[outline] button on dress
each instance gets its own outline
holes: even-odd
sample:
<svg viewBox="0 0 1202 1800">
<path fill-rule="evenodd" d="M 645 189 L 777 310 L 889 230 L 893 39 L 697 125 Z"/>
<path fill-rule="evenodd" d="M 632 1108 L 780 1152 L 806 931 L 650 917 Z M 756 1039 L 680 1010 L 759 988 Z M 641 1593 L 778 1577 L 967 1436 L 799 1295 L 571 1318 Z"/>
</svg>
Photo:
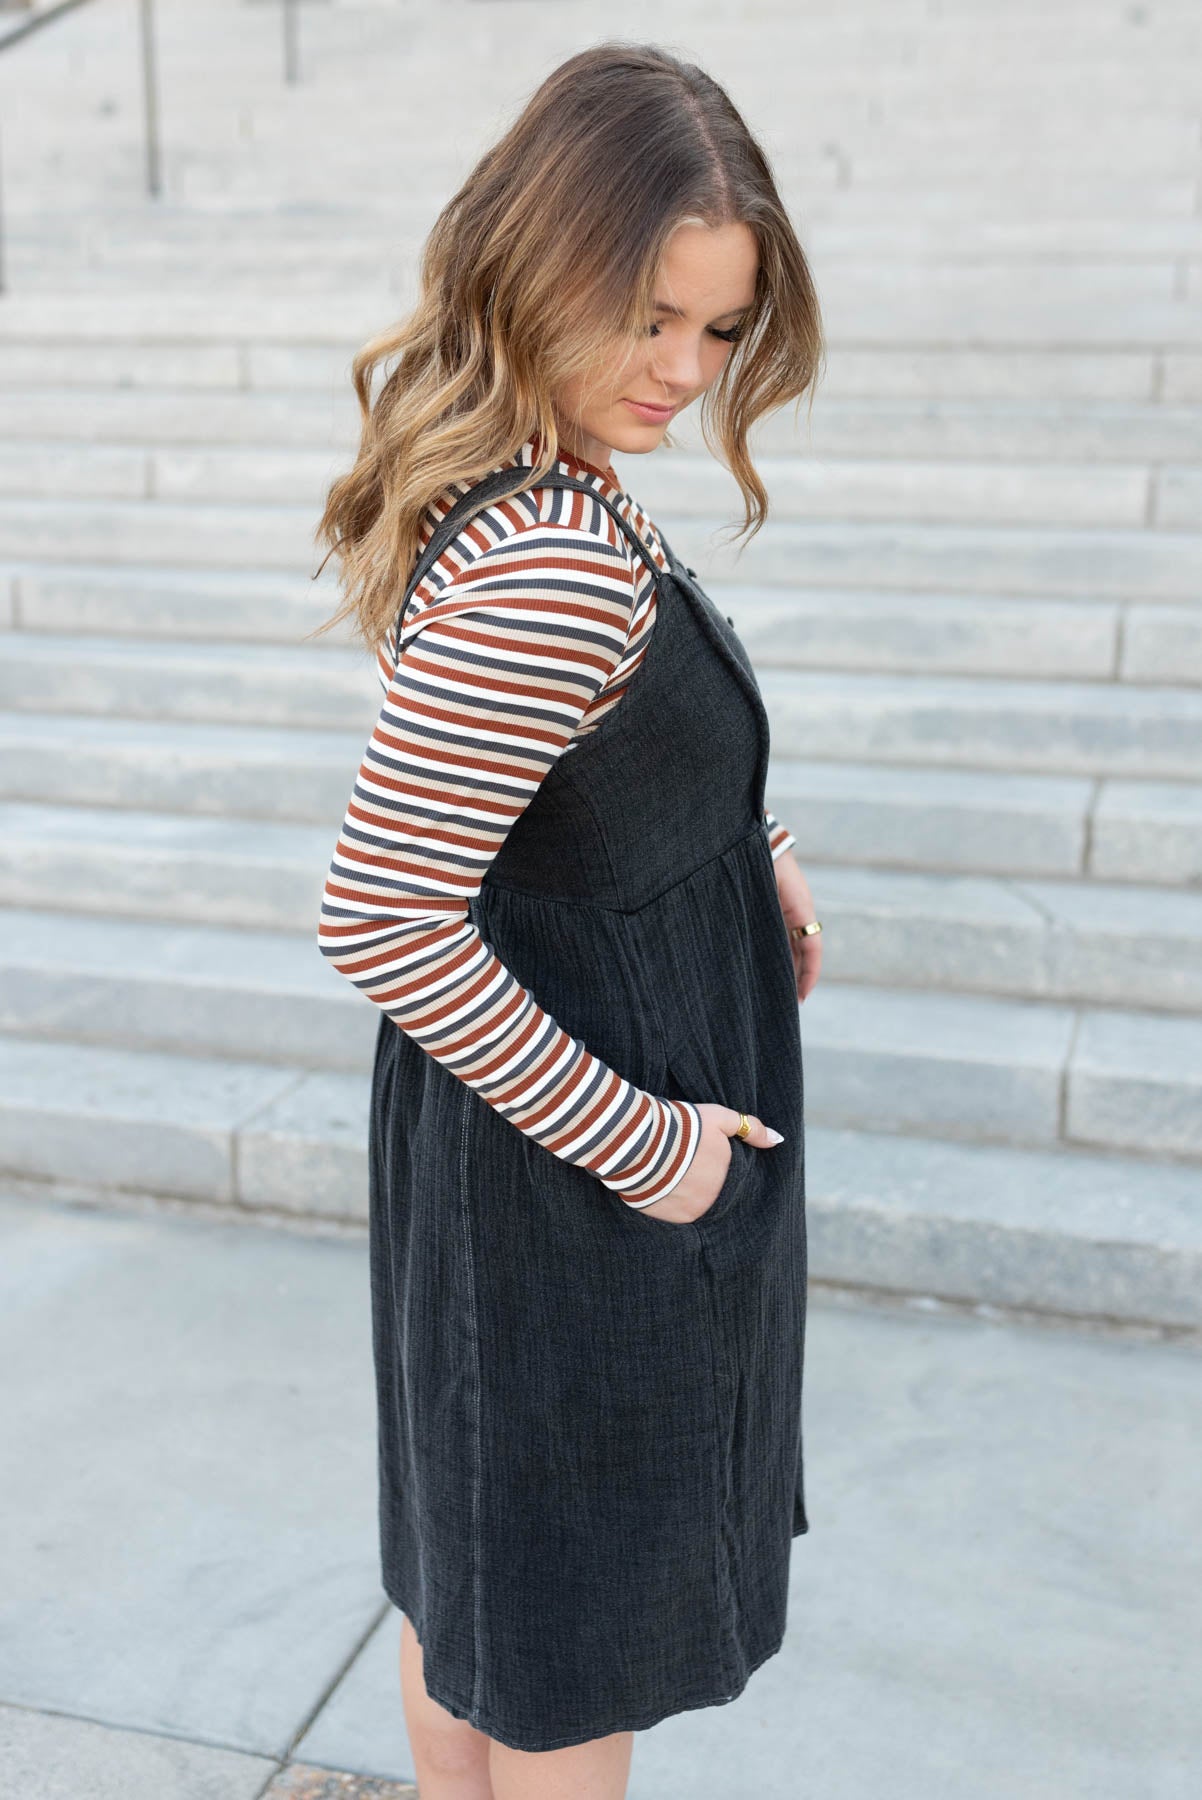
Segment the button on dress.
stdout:
<svg viewBox="0 0 1202 1800">
<path fill-rule="evenodd" d="M 737 633 L 660 535 L 669 567 L 656 569 L 656 619 L 645 654 L 615 709 L 556 761 L 505 839 L 469 909 L 483 940 L 556 1021 L 610 1069 L 653 1096 L 744 1109 L 785 1134 L 782 1144 L 762 1151 L 732 1137 L 729 1172 L 712 1207 L 693 1223 L 678 1224 L 631 1204 L 580 1163 L 565 1161 L 512 1122 L 386 1015 L 379 1020 L 369 1114 L 371 1296 L 378 1405 L 379 1522 L 382 1586 L 421 1640 L 428 1693 L 453 1715 L 513 1748 L 540 1752 L 654 1724 L 682 1710 L 730 1702 L 784 1640 L 791 1539 L 806 1532 L 801 1417 L 807 1279 L 802 1062 L 795 974 L 763 809 L 770 729 L 752 666 Z M 481 506 L 514 485 L 514 468 L 495 470 L 461 496 L 427 543 L 405 597 Z M 597 493 L 595 487 L 557 467 L 536 485 Z M 649 559 L 645 541 L 602 495 L 636 557 Z"/>
</svg>

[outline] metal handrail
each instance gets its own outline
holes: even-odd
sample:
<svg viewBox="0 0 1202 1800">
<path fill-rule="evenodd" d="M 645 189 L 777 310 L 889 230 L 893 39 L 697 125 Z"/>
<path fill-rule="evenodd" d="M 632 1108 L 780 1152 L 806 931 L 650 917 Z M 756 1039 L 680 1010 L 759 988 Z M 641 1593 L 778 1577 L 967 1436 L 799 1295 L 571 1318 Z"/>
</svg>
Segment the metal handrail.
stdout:
<svg viewBox="0 0 1202 1800">
<path fill-rule="evenodd" d="M 145 159 L 148 196 L 156 197 L 162 194 L 156 47 L 153 0 L 140 0 L 140 35 L 145 134 Z M 0 53 L 89 1 L 85 0 L 57 0 L 52 4 L 0 34 Z M 299 81 L 299 11 L 297 0 L 282 0 L 282 12 L 285 80 L 292 85 Z M 7 292 L 2 185 L 0 178 L 0 294 Z"/>
<path fill-rule="evenodd" d="M 9 48 L 12 44 L 42 28 L 76 7 L 87 2 L 87 0 L 58 0 L 58 3 L 47 7 L 26 19 L 0 33 L 0 51 Z"/>
</svg>

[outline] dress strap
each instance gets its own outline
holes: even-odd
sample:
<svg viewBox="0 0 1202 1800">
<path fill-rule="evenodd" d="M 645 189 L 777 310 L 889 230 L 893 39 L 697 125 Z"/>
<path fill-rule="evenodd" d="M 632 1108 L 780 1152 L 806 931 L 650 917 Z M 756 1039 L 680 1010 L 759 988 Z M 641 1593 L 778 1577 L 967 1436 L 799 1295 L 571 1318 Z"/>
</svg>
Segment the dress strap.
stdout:
<svg viewBox="0 0 1202 1800">
<path fill-rule="evenodd" d="M 578 478 L 568 476 L 558 471 L 553 471 L 531 486 L 548 486 L 560 488 L 572 488 L 592 495 L 610 512 L 643 562 L 647 565 L 653 578 L 658 578 L 663 572 L 654 558 L 648 545 L 615 504 L 592 485 Z M 656 531 L 672 569 L 677 566 L 677 558 L 657 525 Z"/>
<path fill-rule="evenodd" d="M 418 561 L 407 585 L 398 620 L 398 629 L 413 591 L 467 522 L 490 501 L 511 489 L 517 465 L 491 471 L 464 493 L 437 526 Z M 662 573 L 646 543 L 613 502 L 587 481 L 553 470 L 535 481 L 529 481 L 513 492 L 512 497 L 533 487 L 572 489 L 591 495 L 610 512 L 638 555 L 657 579 Z M 677 560 L 661 531 L 659 535 L 671 567 L 676 568 Z"/>
</svg>

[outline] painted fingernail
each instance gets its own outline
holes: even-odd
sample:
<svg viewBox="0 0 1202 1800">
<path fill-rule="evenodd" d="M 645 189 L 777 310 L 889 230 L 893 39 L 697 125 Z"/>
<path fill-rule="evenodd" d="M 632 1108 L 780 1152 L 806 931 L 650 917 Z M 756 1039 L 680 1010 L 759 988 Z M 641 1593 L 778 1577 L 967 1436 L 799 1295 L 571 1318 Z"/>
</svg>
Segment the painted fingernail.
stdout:
<svg viewBox="0 0 1202 1800">
<path fill-rule="evenodd" d="M 782 1134 L 772 1128 L 767 1128 L 767 1134 L 770 1144 L 775 1145 L 784 1141 Z"/>
</svg>

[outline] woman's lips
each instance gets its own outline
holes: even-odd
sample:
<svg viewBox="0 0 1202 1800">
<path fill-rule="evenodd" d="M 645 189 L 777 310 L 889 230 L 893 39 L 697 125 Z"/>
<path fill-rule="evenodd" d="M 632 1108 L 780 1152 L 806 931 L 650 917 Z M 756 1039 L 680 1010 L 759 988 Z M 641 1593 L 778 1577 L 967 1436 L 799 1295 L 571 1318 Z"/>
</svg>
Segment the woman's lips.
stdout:
<svg viewBox="0 0 1202 1800">
<path fill-rule="evenodd" d="M 649 422 L 665 422 L 676 410 L 673 406 L 655 405 L 649 405 L 626 399 L 625 404 L 640 417 Z"/>
</svg>

